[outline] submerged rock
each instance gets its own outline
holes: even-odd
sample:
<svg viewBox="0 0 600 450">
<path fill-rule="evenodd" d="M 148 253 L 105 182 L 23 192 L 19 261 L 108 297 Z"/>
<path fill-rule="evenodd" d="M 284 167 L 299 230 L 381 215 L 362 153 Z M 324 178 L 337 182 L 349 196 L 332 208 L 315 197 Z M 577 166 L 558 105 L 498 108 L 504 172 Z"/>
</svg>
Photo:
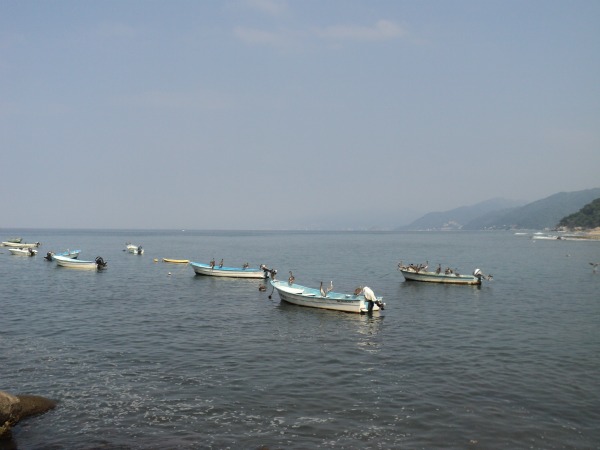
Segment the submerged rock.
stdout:
<svg viewBox="0 0 600 450">
<path fill-rule="evenodd" d="M 10 438 L 10 434 L 11 428 L 21 420 L 28 417 L 44 413 L 52 409 L 56 406 L 56 402 L 50 399 L 44 397 L 32 395 L 13 395 L 0 390 L 0 439 Z"/>
</svg>

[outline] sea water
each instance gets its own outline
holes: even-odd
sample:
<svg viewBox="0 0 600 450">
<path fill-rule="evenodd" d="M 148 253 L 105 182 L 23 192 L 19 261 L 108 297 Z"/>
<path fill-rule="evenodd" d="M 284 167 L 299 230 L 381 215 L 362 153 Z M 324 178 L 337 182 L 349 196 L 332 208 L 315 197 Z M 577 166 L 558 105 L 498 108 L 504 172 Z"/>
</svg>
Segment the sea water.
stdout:
<svg viewBox="0 0 600 450">
<path fill-rule="evenodd" d="M 49 413 L 22 421 L 14 429 L 12 445 L 24 449 L 160 448 L 241 449 L 535 448 L 599 448 L 600 442 L 600 276 L 589 263 L 600 261 L 600 241 L 541 241 L 507 232 L 299 232 L 53 230 L 3 230 L 3 240 L 18 234 L 28 242 L 42 241 L 37 257 L 17 257 L 0 247 L 0 389 L 15 394 L 35 394 L 55 399 L 59 405 Z M 265 264 L 278 270 L 279 279 L 287 279 L 291 270 L 297 283 L 313 287 L 332 282 L 336 292 L 348 292 L 368 284 L 387 303 L 384 312 L 362 315 L 312 309 L 284 304 L 265 281 L 196 276 L 190 266 L 164 263 L 161 258 L 186 259 L 205 263 L 213 259 L 234 266 Z M 452 268 L 467 274 L 477 267 L 494 278 L 479 287 L 405 282 L 396 265 L 400 262 Z M 61 251 L 81 248 L 80 260 L 102 256 L 109 264 L 102 272 L 69 270 L 42 259 L 46 251 Z M 127 241 L 145 248 L 140 256 L 123 251 Z"/>
</svg>

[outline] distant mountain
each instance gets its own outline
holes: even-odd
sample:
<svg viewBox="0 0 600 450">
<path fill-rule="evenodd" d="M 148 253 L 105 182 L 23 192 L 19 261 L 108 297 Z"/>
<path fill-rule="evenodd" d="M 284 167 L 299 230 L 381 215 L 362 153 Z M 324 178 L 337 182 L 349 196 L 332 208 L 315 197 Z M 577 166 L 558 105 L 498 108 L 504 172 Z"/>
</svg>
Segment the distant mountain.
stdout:
<svg viewBox="0 0 600 450">
<path fill-rule="evenodd" d="M 444 212 L 429 213 L 406 226 L 398 228 L 404 230 L 444 230 L 461 229 L 468 230 L 491 229 L 510 229 L 515 228 L 534 229 L 555 228 L 561 219 L 580 210 L 583 206 L 600 197 L 600 188 L 572 192 L 562 192 L 528 204 L 502 199 L 495 199 L 469 206 L 465 206 Z"/>
<path fill-rule="evenodd" d="M 397 228 L 400 230 L 443 230 L 462 229 L 464 225 L 480 217 L 491 215 L 500 211 L 505 212 L 511 209 L 525 204 L 525 202 L 497 198 L 475 204 L 471 206 L 464 206 L 447 211 L 429 213 L 416 220 L 408 225 Z"/>
<path fill-rule="evenodd" d="M 564 227 L 572 229 L 577 228 L 591 229 L 600 227 L 600 198 L 597 198 L 591 202 L 585 205 L 577 212 L 561 219 L 557 226 Z"/>
<path fill-rule="evenodd" d="M 500 229 L 513 228 L 536 229 L 555 228 L 561 219 L 566 216 L 576 212 L 584 206 L 600 196 L 600 188 L 586 190 L 573 192 L 562 192 L 509 211 L 498 218 L 494 221 L 487 224 L 486 228 Z M 469 223 L 464 229 L 473 229 Z"/>
</svg>

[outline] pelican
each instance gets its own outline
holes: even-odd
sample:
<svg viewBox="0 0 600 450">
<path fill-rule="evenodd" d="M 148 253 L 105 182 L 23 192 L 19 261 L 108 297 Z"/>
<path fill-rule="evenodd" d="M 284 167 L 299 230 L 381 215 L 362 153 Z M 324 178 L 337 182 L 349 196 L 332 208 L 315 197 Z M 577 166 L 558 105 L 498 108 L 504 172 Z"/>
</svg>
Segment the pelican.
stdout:
<svg viewBox="0 0 600 450">
<path fill-rule="evenodd" d="M 331 279 L 330 283 L 329 287 L 328 287 L 326 292 L 328 293 L 329 292 L 333 290 L 333 283 Z"/>
<path fill-rule="evenodd" d="M 320 293 L 322 297 L 326 297 L 326 292 L 325 292 L 323 287 L 323 283 L 321 280 L 320 285 Z"/>
<path fill-rule="evenodd" d="M 220 262 L 219 268 L 222 268 L 223 266 L 224 261 L 222 258 Z"/>
<path fill-rule="evenodd" d="M 600 264 L 600 263 L 595 262 L 597 263 L 590 262 L 589 264 L 593 267 L 593 272 L 596 272 L 598 267 Z"/>
<path fill-rule="evenodd" d="M 293 275 L 292 271 L 289 271 L 290 277 L 289 275 L 288 281 L 289 285 L 292 285 L 294 283 L 295 279 L 295 277 Z"/>
</svg>

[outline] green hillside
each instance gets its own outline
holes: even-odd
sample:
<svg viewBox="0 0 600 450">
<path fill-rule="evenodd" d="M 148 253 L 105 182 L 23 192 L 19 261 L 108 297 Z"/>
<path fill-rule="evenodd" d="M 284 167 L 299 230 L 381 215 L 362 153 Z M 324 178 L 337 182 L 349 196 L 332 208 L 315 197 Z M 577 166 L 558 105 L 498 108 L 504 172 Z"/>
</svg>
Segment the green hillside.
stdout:
<svg viewBox="0 0 600 450">
<path fill-rule="evenodd" d="M 565 217 L 558 223 L 558 227 L 564 227 L 572 229 L 577 228 L 590 229 L 600 227 L 600 197 L 583 206 L 578 212 L 569 215 Z"/>
</svg>

